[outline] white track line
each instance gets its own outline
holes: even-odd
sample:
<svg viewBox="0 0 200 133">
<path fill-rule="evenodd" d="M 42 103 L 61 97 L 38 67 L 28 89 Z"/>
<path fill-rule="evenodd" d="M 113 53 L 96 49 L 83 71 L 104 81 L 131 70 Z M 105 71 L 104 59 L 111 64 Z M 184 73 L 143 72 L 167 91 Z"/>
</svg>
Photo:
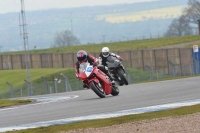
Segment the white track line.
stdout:
<svg viewBox="0 0 200 133">
<path fill-rule="evenodd" d="M 41 122 L 26 124 L 15 126 L 0 128 L 0 132 L 10 131 L 15 130 L 19 130 L 31 128 L 44 127 L 52 125 L 65 124 L 81 121 L 90 120 L 100 119 L 107 118 L 123 116 L 125 115 L 138 114 L 149 112 L 165 110 L 170 109 L 177 108 L 185 106 L 189 106 L 193 105 L 200 104 L 200 99 L 195 99 L 197 100 L 192 100 L 180 102 L 168 104 L 159 105 L 146 107 L 134 109 L 118 111 L 116 112 L 112 112 L 100 114 L 91 115 L 79 117 L 68 118 L 64 119 L 49 121 Z"/>
</svg>

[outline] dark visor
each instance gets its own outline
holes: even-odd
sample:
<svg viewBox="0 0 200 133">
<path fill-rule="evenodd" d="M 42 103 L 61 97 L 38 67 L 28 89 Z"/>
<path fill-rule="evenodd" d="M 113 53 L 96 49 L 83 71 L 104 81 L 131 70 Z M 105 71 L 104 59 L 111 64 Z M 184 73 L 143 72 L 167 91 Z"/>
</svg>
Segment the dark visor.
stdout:
<svg viewBox="0 0 200 133">
<path fill-rule="evenodd" d="M 103 55 L 108 55 L 110 53 L 108 52 L 103 52 Z"/>
</svg>

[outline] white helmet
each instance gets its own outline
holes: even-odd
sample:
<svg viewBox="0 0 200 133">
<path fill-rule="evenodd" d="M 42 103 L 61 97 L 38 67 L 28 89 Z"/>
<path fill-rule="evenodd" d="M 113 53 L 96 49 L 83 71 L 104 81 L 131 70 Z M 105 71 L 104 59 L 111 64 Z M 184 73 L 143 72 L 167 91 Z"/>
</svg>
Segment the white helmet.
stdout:
<svg viewBox="0 0 200 133">
<path fill-rule="evenodd" d="M 109 48 L 107 47 L 103 47 L 102 49 L 102 53 L 103 57 L 108 57 L 110 52 L 109 53 Z"/>
</svg>

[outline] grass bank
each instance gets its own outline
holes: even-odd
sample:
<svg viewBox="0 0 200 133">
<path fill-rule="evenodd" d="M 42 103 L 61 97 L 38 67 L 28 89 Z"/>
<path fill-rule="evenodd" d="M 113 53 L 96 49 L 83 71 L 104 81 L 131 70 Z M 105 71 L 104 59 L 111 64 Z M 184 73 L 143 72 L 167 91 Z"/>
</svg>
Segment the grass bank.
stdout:
<svg viewBox="0 0 200 133">
<path fill-rule="evenodd" d="M 46 68 L 44 69 L 30 69 L 31 77 L 33 83 L 39 83 L 44 82 L 41 79 L 41 77 L 44 77 L 48 79 L 46 80 L 52 80 L 53 77 L 59 77 L 61 72 L 62 73 L 66 74 L 70 79 L 75 79 L 75 70 L 72 68 Z M 21 69 L 17 70 L 13 69 L 14 70 L 2 70 L 0 71 L 0 75 L 4 75 L 0 77 L 0 93 L 3 88 L 8 88 L 8 85 L 5 83 L 9 82 L 14 87 L 19 86 L 23 84 L 25 84 L 24 81 L 26 78 L 26 71 L 25 69 Z"/>
<path fill-rule="evenodd" d="M 65 90 L 65 82 L 63 78 L 60 74 L 63 73 L 71 80 L 69 81 L 75 81 L 75 83 L 76 83 L 77 80 L 75 76 L 75 70 L 72 68 L 48 68 L 44 69 L 30 69 L 31 74 L 32 86 L 32 95 L 39 95 L 53 93 L 58 92 L 56 93 L 64 92 Z M 28 92 L 28 86 L 24 81 L 26 78 L 26 70 L 24 69 L 20 69 L 18 70 L 15 69 L 11 70 L 2 70 L 0 71 L 0 75 L 5 75 L 0 77 L 0 99 L 17 98 L 15 97 L 29 96 L 27 95 L 31 93 Z M 62 79 L 62 81 L 59 85 L 58 83 L 55 91 L 54 78 L 58 78 L 58 77 Z M 43 77 L 47 80 L 49 87 L 48 91 L 46 88 L 46 83 L 42 79 L 41 77 Z M 7 82 L 11 84 L 12 85 L 12 89 L 7 83 Z M 77 85 L 75 84 L 74 84 L 70 87 L 75 88 L 73 87 Z M 50 89 L 51 86 L 51 91 Z"/>
<path fill-rule="evenodd" d="M 138 50 L 156 48 L 171 45 L 179 44 L 182 43 L 191 42 L 195 41 L 200 40 L 200 36 L 196 35 L 198 36 L 187 36 L 179 37 L 161 38 L 152 39 L 136 40 L 124 41 L 118 42 L 114 42 L 98 44 L 89 44 L 85 45 L 71 46 L 56 48 L 42 49 L 34 50 L 30 50 L 31 55 L 32 54 L 43 53 L 75 53 L 81 49 L 86 50 L 87 50 L 88 53 L 97 53 L 101 51 L 102 47 L 107 46 L 112 50 L 110 51 L 115 51 L 134 50 Z M 21 51 L 17 52 L 5 52 L 1 54 L 24 54 L 24 51 Z"/>
</svg>

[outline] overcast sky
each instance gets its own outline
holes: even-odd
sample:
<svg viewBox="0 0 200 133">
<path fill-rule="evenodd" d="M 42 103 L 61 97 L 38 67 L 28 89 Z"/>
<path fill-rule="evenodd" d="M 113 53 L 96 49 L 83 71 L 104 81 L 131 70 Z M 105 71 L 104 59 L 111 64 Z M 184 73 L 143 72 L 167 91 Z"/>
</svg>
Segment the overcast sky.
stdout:
<svg viewBox="0 0 200 133">
<path fill-rule="evenodd" d="M 25 6 L 26 11 L 35 10 L 39 10 L 55 8 L 62 8 L 75 7 L 86 6 L 103 5 L 117 4 L 122 3 L 133 3 L 138 2 L 151 1 L 155 1 L 153 0 L 24 0 Z M 9 12 L 19 12 L 21 8 L 21 0 L 0 0 L 0 14 L 1 14 Z"/>
</svg>

